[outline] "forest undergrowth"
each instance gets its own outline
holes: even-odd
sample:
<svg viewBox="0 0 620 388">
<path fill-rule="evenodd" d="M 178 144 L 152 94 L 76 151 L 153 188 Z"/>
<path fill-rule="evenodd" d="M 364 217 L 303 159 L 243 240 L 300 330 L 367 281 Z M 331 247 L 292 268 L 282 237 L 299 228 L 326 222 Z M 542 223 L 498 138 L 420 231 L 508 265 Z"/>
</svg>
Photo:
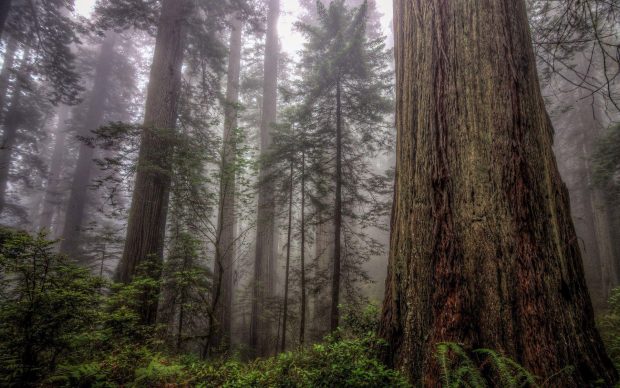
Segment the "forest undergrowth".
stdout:
<svg viewBox="0 0 620 388">
<path fill-rule="evenodd" d="M 362 309 L 346 309 L 339 329 L 326 337 L 322 342 L 267 358 L 251 360 L 246 350 L 240 348 L 229 354 L 205 360 L 194 354 L 179 354 L 167 348 L 157 327 L 140 323 L 140 296 L 147 294 L 158 286 L 154 280 L 139 276 L 130 284 L 121 286 L 91 275 L 88 270 L 78 267 L 65 257 L 54 252 L 55 242 L 47 240 L 44 235 L 32 236 L 23 232 L 1 229 L 0 237 L 0 386 L 81 387 L 406 387 L 411 386 L 400 373 L 385 366 L 380 359 L 387 345 L 376 337 L 379 311 L 375 304 Z M 442 370 L 443 387 L 537 387 L 552 386 L 556 375 L 572 372 L 571 366 L 543 377 L 534 376 L 515 362 L 490 349 L 467 350 L 455 343 L 438 343 L 436 359 Z M 620 290 L 616 290 L 611 298 L 609 311 L 599 319 L 599 325 L 610 355 L 620 366 Z"/>
</svg>

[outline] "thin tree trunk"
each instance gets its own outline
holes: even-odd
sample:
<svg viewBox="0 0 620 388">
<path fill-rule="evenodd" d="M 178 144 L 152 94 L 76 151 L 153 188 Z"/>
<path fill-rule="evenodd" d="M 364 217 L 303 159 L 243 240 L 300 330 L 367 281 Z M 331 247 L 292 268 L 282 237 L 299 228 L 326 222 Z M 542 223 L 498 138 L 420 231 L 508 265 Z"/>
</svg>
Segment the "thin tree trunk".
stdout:
<svg viewBox="0 0 620 388">
<path fill-rule="evenodd" d="M 306 286 L 305 263 L 305 191 L 306 187 L 305 178 L 305 151 L 302 151 L 301 168 L 301 210 L 300 241 L 301 245 L 300 252 L 300 280 L 301 294 L 300 317 L 300 326 L 299 339 L 300 347 L 303 347 L 305 341 L 306 299 Z"/>
<path fill-rule="evenodd" d="M 181 71 L 184 54 L 187 17 L 191 7 L 191 2 L 184 0 L 163 0 L 148 90 L 138 163 L 123 255 L 117 273 L 117 278 L 124 283 L 131 282 L 142 262 L 152 264 L 149 275 L 159 280 L 161 273 L 157 268 L 162 263 L 166 222 L 171 181 L 171 160 L 173 149 L 173 139 L 177 118 L 178 103 L 181 86 Z M 157 295 L 149 300 L 144 300 L 143 323 L 155 323 L 157 307 Z"/>
<path fill-rule="evenodd" d="M 180 353 L 183 343 L 183 330 L 185 322 L 185 290 L 181 290 L 181 297 L 179 305 L 179 310 L 178 328 L 175 349 L 177 353 Z"/>
<path fill-rule="evenodd" d="M 286 258 L 285 275 L 284 300 L 283 303 L 283 318 L 281 344 L 281 352 L 284 352 L 286 348 L 286 335 L 288 315 L 288 305 L 289 283 L 290 261 L 291 242 L 292 222 L 293 187 L 293 163 L 291 160 L 290 170 L 289 193 L 288 215 L 287 236 Z"/>
<path fill-rule="evenodd" d="M 103 278 L 103 271 L 105 266 L 106 256 L 106 244 L 104 244 L 103 248 L 102 248 L 100 264 L 99 277 L 102 278 Z"/>
<path fill-rule="evenodd" d="M 90 184 L 95 148 L 80 141 L 77 163 L 74 171 L 65 217 L 60 248 L 60 252 L 79 261 L 79 254 L 78 249 L 82 230 L 85 219 L 84 211 L 88 200 L 88 188 Z M 84 124 L 80 133 L 81 136 L 86 137 L 92 136 L 92 131 L 102 125 L 106 108 L 106 101 L 108 97 L 109 81 L 113 66 L 114 58 L 114 48 L 116 36 L 112 33 L 102 42 L 95 72 L 95 77 L 92 91 L 89 100 Z"/>
<path fill-rule="evenodd" d="M 237 114 L 239 98 L 239 91 L 242 39 L 242 21 L 239 19 L 240 15 L 233 15 L 231 22 L 231 30 L 228 67 L 224 130 L 220 184 L 220 197 L 216 249 L 216 268 L 214 273 L 218 273 L 221 268 L 223 272 L 222 281 L 215 285 L 221 292 L 220 303 L 215 306 L 219 329 L 215 337 L 216 341 L 215 345 L 222 345 L 226 348 L 230 347 L 233 291 L 233 266 L 236 253 L 235 246 L 236 213 L 235 208 L 236 176 L 237 165 L 236 161 L 237 145 Z"/>
<path fill-rule="evenodd" d="M 11 4 L 12 0 L 0 0 L 0 38 L 2 37 L 5 29 L 7 19 L 11 9 Z"/>
<path fill-rule="evenodd" d="M 250 332 L 250 347 L 257 356 L 263 355 L 267 352 L 269 333 L 264 321 L 263 305 L 273 294 L 275 282 L 276 240 L 274 193 L 272 185 L 265 181 L 270 172 L 263 166 L 260 172 L 259 180 L 260 184 L 258 198 L 257 225 L 252 304 L 252 314 Z M 280 0 L 270 0 L 267 21 L 267 30 L 265 47 L 262 114 L 260 131 L 261 147 L 261 155 L 263 159 L 268 153 L 272 143 L 272 127 L 276 121 L 277 107 L 277 82 L 279 54 L 277 25 L 280 11 Z"/>
<path fill-rule="evenodd" d="M 40 217 L 39 226 L 40 230 L 45 230 L 50 231 L 52 227 L 52 223 L 54 215 L 57 210 L 59 203 L 59 186 L 63 162 L 63 157 L 65 152 L 66 128 L 66 124 L 69 114 L 69 107 L 63 104 L 58 110 L 57 126 L 55 135 L 53 152 L 50 164 L 50 168 L 47 179 L 46 191 L 44 198 L 43 209 Z"/>
<path fill-rule="evenodd" d="M 413 383 L 436 388 L 441 384 L 440 369 L 435 354 L 437 342 L 454 341 L 468 348 L 493 348 L 518 361 L 537 376 L 548 376 L 574 365 L 574 373 L 557 373 L 550 386 L 588 386 L 600 378 L 605 386 L 612 386 L 618 377 L 596 330 L 576 235 L 571 221 L 566 189 L 561 181 L 552 151 L 552 127 L 541 96 L 524 1 L 425 0 L 421 1 L 395 0 L 397 164 L 388 273 L 380 333 L 389 345 L 386 360 L 407 375 Z"/>
<path fill-rule="evenodd" d="M 335 185 L 334 225 L 334 250 L 333 259 L 332 282 L 331 308 L 330 317 L 330 330 L 333 331 L 337 329 L 339 322 L 339 302 L 340 290 L 341 268 L 341 240 L 342 218 L 342 117 L 341 94 L 341 86 L 340 81 L 338 79 L 336 93 L 336 156 Z"/>
<path fill-rule="evenodd" d="M 4 119 L 2 142 L 0 146 L 0 214 L 4 212 L 6 205 L 6 198 L 10 173 L 10 169 L 13 155 L 13 150 L 17 143 L 18 131 L 24 119 L 22 109 L 22 99 L 23 85 L 19 78 L 26 74 L 30 59 L 30 48 L 26 46 L 13 91 L 9 108 Z"/>
</svg>

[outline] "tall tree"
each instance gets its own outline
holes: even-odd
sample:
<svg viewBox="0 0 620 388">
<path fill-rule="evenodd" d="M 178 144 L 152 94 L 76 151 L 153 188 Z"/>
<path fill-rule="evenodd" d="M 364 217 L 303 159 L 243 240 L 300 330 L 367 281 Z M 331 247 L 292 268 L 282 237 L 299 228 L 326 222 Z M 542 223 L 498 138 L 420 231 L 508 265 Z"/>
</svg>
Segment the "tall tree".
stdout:
<svg viewBox="0 0 620 388">
<path fill-rule="evenodd" d="M 94 165 L 93 160 L 95 150 L 93 146 L 81 141 L 79 148 L 77 163 L 72 178 L 72 182 L 65 217 L 60 252 L 76 258 L 79 243 L 85 217 L 84 213 L 88 198 L 88 188 L 90 184 L 92 170 Z M 93 86 L 89 97 L 87 110 L 84 125 L 79 135 L 86 138 L 95 130 L 102 125 L 109 91 L 110 77 L 112 71 L 115 54 L 114 49 L 116 38 L 114 34 L 110 32 L 101 45 L 96 67 Z"/>
<path fill-rule="evenodd" d="M 6 40 L 5 52 L 3 62 L 3 66 L 0 72 L 0 119 L 3 117 L 10 84 L 10 79 L 13 68 L 17 47 L 17 40 L 9 36 Z"/>
<path fill-rule="evenodd" d="M 290 276 L 291 241 L 292 229 L 293 196 L 294 182 L 294 165 L 292 159 L 290 163 L 288 196 L 288 214 L 287 233 L 286 248 L 285 271 L 285 275 L 283 303 L 282 326 L 282 334 L 280 347 L 280 351 L 283 352 L 286 350 L 286 340 L 288 317 L 289 282 Z"/>
<path fill-rule="evenodd" d="M 267 350 L 265 341 L 268 336 L 265 333 L 264 315 L 262 305 L 267 298 L 273 294 L 276 256 L 275 247 L 275 208 L 273 188 L 266 179 L 270 172 L 263 166 L 260 171 L 259 184 L 257 222 L 252 303 L 252 314 L 250 332 L 250 348 L 258 355 L 264 355 Z M 272 128 L 276 121 L 277 109 L 278 66 L 279 54 L 278 32 L 277 27 L 280 11 L 280 0 L 268 0 L 267 28 L 265 45 L 262 111 L 260 137 L 261 155 L 264 159 L 269 152 L 272 142 Z"/>
<path fill-rule="evenodd" d="M 305 209 L 306 205 L 306 151 L 302 145 L 301 155 L 300 170 L 301 187 L 300 188 L 301 201 L 300 206 L 300 287 L 301 302 L 300 303 L 300 316 L 299 339 L 300 347 L 304 345 L 306 333 L 306 308 L 307 310 L 306 269 L 305 253 L 306 243 L 306 213 Z M 302 144 L 305 144 L 305 136 L 302 135 Z"/>
<path fill-rule="evenodd" d="M 54 136 L 54 146 L 50 163 L 43 202 L 43 208 L 40 216 L 39 227 L 42 230 L 51 230 L 55 209 L 59 205 L 58 194 L 64 156 L 65 151 L 66 131 L 66 124 L 69 114 L 69 106 L 63 105 L 58 108 L 56 130 Z"/>
<path fill-rule="evenodd" d="M 117 272 L 118 279 L 123 282 L 131 282 L 139 265 L 147 261 L 161 262 L 163 255 L 165 229 L 171 178 L 172 134 L 176 125 L 178 104 L 181 85 L 181 69 L 184 57 L 186 28 L 188 12 L 191 8 L 188 1 L 163 0 L 148 88 L 144 122 L 141 137 L 141 142 L 124 250 Z M 150 300 L 144 308 L 142 319 L 146 323 L 155 323 L 157 300 Z M 158 279 L 159 274 L 152 274 Z"/>
<path fill-rule="evenodd" d="M 583 259 L 585 276 L 595 313 L 605 310 L 612 290 L 620 284 L 620 252 L 616 252 L 615 242 L 620 238 L 620 230 L 613 228 L 613 211 L 618 207 L 610 199 L 610 192 L 597 187 L 594 174 L 592 160 L 596 137 L 601 134 L 605 119 L 605 113 L 601 111 L 602 102 L 600 97 L 592 96 L 586 89 L 566 87 L 561 88 L 570 91 L 557 96 L 564 102 L 570 102 L 571 109 L 562 112 L 552 117 L 555 126 L 554 147 L 559 170 L 570 194 L 571 214 L 579 241 Z"/>
<path fill-rule="evenodd" d="M 219 337 L 225 347 L 230 344 L 233 292 L 233 267 L 236 251 L 235 247 L 236 211 L 235 201 L 237 165 L 236 160 L 238 135 L 237 123 L 241 61 L 242 37 L 242 22 L 238 13 L 232 16 L 229 52 L 225 109 L 225 115 L 222 157 L 220 172 L 220 196 L 217 233 L 216 241 L 215 282 L 214 299 L 213 303 L 217 311 L 217 317 L 219 328 Z"/>
<path fill-rule="evenodd" d="M 415 383 L 439 387 L 441 371 L 434 355 L 437 342 L 452 341 L 464 344 L 466 348 L 493 348 L 508 354 L 538 376 L 549 376 L 572 364 L 575 368 L 572 374 L 556 374 L 553 384 L 560 386 L 588 386 L 598 379 L 611 386 L 618 378 L 596 330 L 577 241 L 570 216 L 567 194 L 558 172 L 552 151 L 552 128 L 541 96 L 524 1 L 425 0 L 416 2 L 396 0 L 395 14 L 397 109 L 397 163 L 388 274 L 380 332 L 390 346 L 387 359 Z"/>
<path fill-rule="evenodd" d="M 333 237 L 331 269 L 330 329 L 335 330 L 339 323 L 339 309 L 341 294 L 345 287 L 350 295 L 355 281 L 366 277 L 360 265 L 378 245 L 370 236 L 352 235 L 363 228 L 362 223 L 377 220 L 381 208 L 379 188 L 384 179 L 370 170 L 368 163 L 370 155 L 376 155 L 386 144 L 387 126 L 384 117 L 391 109 L 389 76 L 385 71 L 387 67 L 387 54 L 383 38 L 369 39 L 367 32 L 368 9 L 366 1 L 358 8 L 348 9 L 343 0 L 330 2 L 328 8 L 317 2 L 318 23 L 314 25 L 298 24 L 308 39 L 302 58 L 302 66 L 307 69 L 300 85 L 300 93 L 305 95 L 302 112 L 310 118 L 305 119 L 314 125 L 314 142 L 323 146 L 324 152 L 323 158 L 330 171 L 323 171 L 333 188 L 330 207 L 333 224 Z M 348 249 L 345 255 L 344 243 Z"/>
<path fill-rule="evenodd" d="M 18 131 L 24 122 L 24 114 L 23 110 L 24 106 L 24 91 L 30 79 L 27 75 L 30 64 L 31 56 L 31 51 L 27 45 L 24 50 L 19 68 L 11 95 L 11 99 L 8 110 L 4 119 L 3 124 L 2 143 L 0 146 L 0 214 L 5 210 L 7 193 L 10 176 L 10 171 L 14 154 L 14 148 L 17 144 L 18 140 Z"/>
</svg>

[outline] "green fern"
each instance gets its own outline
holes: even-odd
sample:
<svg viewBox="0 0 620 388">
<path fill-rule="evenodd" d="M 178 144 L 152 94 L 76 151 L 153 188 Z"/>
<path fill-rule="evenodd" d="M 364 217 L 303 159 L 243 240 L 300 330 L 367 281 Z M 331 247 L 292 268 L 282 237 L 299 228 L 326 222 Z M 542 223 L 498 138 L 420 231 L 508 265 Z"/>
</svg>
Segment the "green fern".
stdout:
<svg viewBox="0 0 620 388">
<path fill-rule="evenodd" d="M 537 382 L 538 378 L 517 362 L 491 349 L 477 349 L 469 354 L 460 344 L 449 342 L 444 342 L 436 344 L 436 357 L 440 365 L 442 382 L 444 387 L 449 388 L 471 387 L 475 388 L 491 386 L 499 386 L 509 388 L 532 387 L 542 387 Z M 488 370 L 487 365 L 494 372 L 492 377 L 481 371 Z M 551 377 L 548 381 L 559 374 L 564 373 L 571 368 L 566 368 Z"/>
<path fill-rule="evenodd" d="M 442 371 L 441 375 L 445 388 L 456 388 L 463 387 L 482 388 L 487 386 L 482 375 L 470 357 L 460 345 L 455 343 L 445 342 L 437 344 L 437 348 L 436 357 L 439 362 Z"/>
<path fill-rule="evenodd" d="M 490 364 L 496 371 L 502 386 L 512 388 L 532 386 L 530 387 L 537 387 L 536 377 L 515 361 L 492 350 L 488 349 L 478 349 L 473 352 L 486 357 Z"/>
</svg>

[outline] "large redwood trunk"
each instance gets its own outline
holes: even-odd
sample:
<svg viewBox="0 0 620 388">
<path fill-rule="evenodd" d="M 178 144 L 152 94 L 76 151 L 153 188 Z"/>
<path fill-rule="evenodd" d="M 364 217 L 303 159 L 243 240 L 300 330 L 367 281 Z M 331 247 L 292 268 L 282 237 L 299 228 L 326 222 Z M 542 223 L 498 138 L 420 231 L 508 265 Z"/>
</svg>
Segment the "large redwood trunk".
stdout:
<svg viewBox="0 0 620 388">
<path fill-rule="evenodd" d="M 575 368 L 574 374 L 558 373 L 551 386 L 582 386 L 601 378 L 609 386 L 618 379 L 595 327 L 578 245 L 569 210 L 567 193 L 559 176 L 552 150 L 552 130 L 539 88 L 524 0 L 395 0 L 397 165 L 388 274 L 380 334 L 390 345 L 388 360 L 417 384 L 440 386 L 440 371 L 434 354 L 438 341 L 460 342 L 467 348 L 493 348 L 508 355 L 539 376 L 549 376 L 572 364 Z"/>
<path fill-rule="evenodd" d="M 266 327 L 263 306 L 274 293 L 275 279 L 276 244 L 275 237 L 276 232 L 275 223 L 275 208 L 273 187 L 270 182 L 265 182 L 270 173 L 267 168 L 261 168 L 259 180 L 260 184 L 258 198 L 257 223 L 252 304 L 252 314 L 250 332 L 250 348 L 258 355 L 265 355 L 268 350 L 269 328 Z M 267 156 L 272 143 L 272 127 L 276 121 L 277 107 L 277 84 L 279 49 L 277 24 L 279 19 L 280 5 L 280 0 L 269 0 L 269 9 L 267 19 L 267 29 L 265 47 L 262 114 L 260 131 L 261 149 L 261 157 Z"/>
<path fill-rule="evenodd" d="M 149 262 L 157 265 L 161 263 L 163 256 L 165 230 L 171 180 L 171 158 L 173 150 L 173 138 L 177 117 L 178 102 L 181 86 L 181 71 L 184 54 L 187 18 L 191 3 L 186 0 L 163 0 L 149 82 L 139 157 L 123 255 L 117 273 L 118 280 L 130 283 L 141 263 Z M 147 323 L 154 323 L 157 307 L 156 297 L 146 303 L 142 319 Z M 161 275 L 157 272 L 150 274 L 157 278 Z"/>
<path fill-rule="evenodd" d="M 227 88 L 221 170 L 220 185 L 220 196 L 215 267 L 216 282 L 214 295 L 218 297 L 213 302 L 216 309 L 216 318 L 218 322 L 215 345 L 221 344 L 228 348 L 230 342 L 232 315 L 233 285 L 233 271 L 236 252 L 235 245 L 236 213 L 235 209 L 237 136 L 236 137 L 239 93 L 242 40 L 242 23 L 238 15 L 234 15 L 231 22 L 231 30 L 227 79 Z"/>
<path fill-rule="evenodd" d="M 81 234 L 85 219 L 85 210 L 88 200 L 88 195 L 92 169 L 94 164 L 93 160 L 95 148 L 80 141 L 77 163 L 73 175 L 69 198 L 67 204 L 60 248 L 60 252 L 66 254 L 75 259 L 79 259 L 78 248 Z M 95 79 L 89 100 L 84 124 L 79 135 L 85 137 L 93 136 L 91 132 L 103 124 L 106 102 L 108 97 L 109 81 L 114 59 L 114 47 L 116 38 L 114 34 L 110 34 L 102 43 L 95 72 Z"/>
</svg>

